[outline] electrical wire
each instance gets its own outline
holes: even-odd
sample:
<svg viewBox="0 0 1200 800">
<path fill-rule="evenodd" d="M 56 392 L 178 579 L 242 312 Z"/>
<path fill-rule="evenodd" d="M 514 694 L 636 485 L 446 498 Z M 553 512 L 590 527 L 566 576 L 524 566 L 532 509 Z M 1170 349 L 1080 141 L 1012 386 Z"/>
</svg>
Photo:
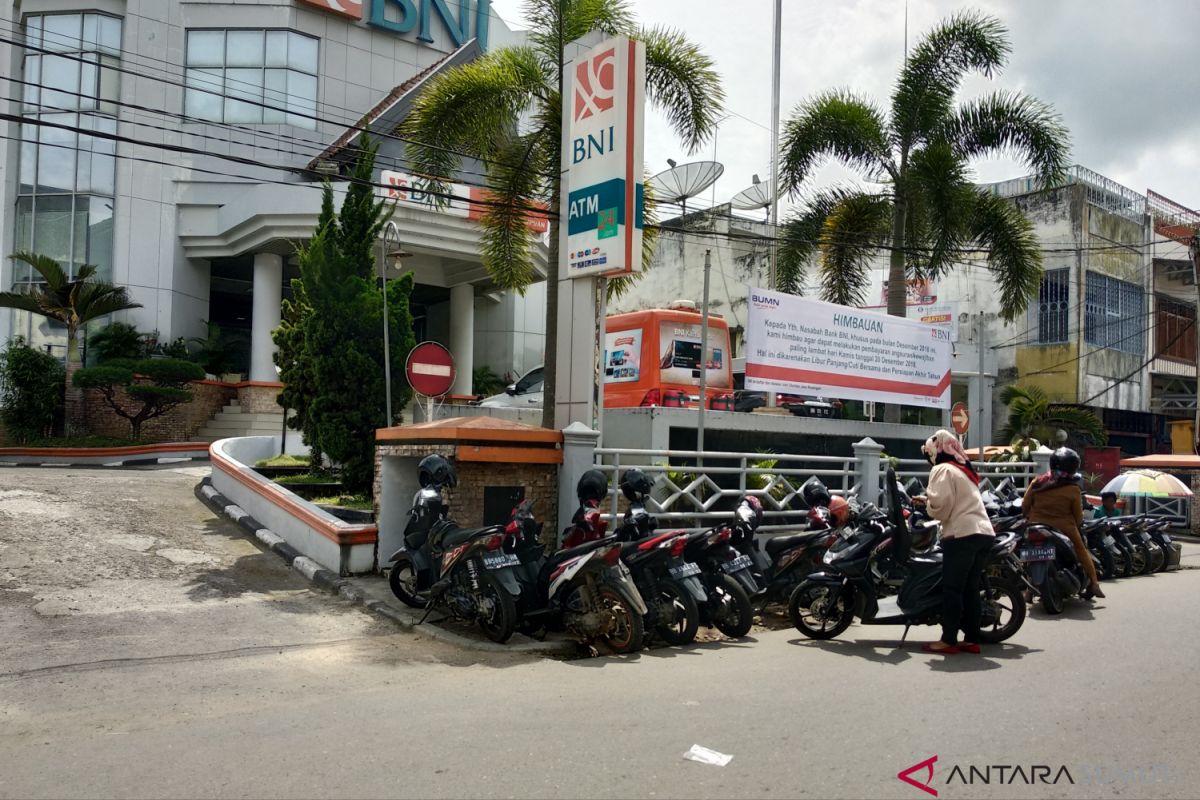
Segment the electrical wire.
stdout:
<svg viewBox="0 0 1200 800">
<path fill-rule="evenodd" d="M 1111 386 L 1079 403 L 1078 405 L 1086 406 L 1098 398 L 1106 394 L 1122 384 L 1127 382 L 1159 358 L 1195 326 L 1195 320 L 1192 320 L 1183 328 L 1166 344 L 1154 353 L 1138 367 L 1116 382 Z"/>
</svg>

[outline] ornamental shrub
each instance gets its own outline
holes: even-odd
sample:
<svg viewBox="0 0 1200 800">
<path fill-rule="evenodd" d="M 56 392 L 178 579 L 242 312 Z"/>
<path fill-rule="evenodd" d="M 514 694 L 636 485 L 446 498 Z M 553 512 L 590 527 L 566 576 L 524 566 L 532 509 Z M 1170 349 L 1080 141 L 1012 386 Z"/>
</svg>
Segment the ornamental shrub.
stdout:
<svg viewBox="0 0 1200 800">
<path fill-rule="evenodd" d="M 33 440 L 49 437 L 62 408 L 64 387 L 64 372 L 62 364 L 53 356 L 28 346 L 22 337 L 14 337 L 0 354 L 0 417 L 9 436 L 19 445 Z"/>
</svg>

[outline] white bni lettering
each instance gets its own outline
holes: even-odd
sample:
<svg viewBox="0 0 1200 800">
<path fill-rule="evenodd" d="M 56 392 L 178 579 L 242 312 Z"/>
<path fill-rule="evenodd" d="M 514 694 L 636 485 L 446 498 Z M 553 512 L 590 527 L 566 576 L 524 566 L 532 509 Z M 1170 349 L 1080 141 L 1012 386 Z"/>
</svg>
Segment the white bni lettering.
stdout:
<svg viewBox="0 0 1200 800">
<path fill-rule="evenodd" d="M 451 367 L 447 365 L 443 365 L 424 363 L 416 363 L 412 365 L 412 370 L 414 374 L 435 376 L 447 376 L 451 375 Z"/>
</svg>

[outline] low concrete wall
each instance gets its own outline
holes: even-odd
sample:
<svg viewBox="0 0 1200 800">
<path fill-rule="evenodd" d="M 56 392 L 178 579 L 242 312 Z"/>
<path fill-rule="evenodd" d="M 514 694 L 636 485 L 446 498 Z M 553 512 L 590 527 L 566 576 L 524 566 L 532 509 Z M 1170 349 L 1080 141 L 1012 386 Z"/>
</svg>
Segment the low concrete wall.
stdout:
<svg viewBox="0 0 1200 800">
<path fill-rule="evenodd" d="M 0 448 L 0 464 L 31 465 L 120 465 L 146 463 L 157 463 L 161 460 L 176 460 L 207 459 L 209 455 L 208 443 L 202 442 L 182 442 L 103 448 L 36 448 L 8 447 Z"/>
<path fill-rule="evenodd" d="M 322 566 L 341 575 L 371 572 L 375 568 L 377 532 L 376 525 L 355 525 L 346 522 L 258 474 L 252 467 L 258 460 L 271 457 L 279 452 L 279 436 L 229 438 L 217 441 L 211 446 L 212 482 L 215 489 L 297 550 Z"/>
</svg>

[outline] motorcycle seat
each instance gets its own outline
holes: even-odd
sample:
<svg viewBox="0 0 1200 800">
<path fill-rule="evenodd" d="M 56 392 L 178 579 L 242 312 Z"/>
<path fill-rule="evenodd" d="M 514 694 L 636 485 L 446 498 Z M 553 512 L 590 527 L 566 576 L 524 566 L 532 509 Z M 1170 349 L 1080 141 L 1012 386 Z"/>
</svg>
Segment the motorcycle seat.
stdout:
<svg viewBox="0 0 1200 800">
<path fill-rule="evenodd" d="M 828 534 L 828 531 L 818 531 L 814 532 L 808 532 L 791 535 L 772 537 L 765 542 L 765 550 L 771 557 L 797 546 L 810 543 L 819 538 Z"/>
<path fill-rule="evenodd" d="M 458 546 L 478 536 L 494 533 L 498 533 L 503 530 L 495 525 L 482 528 L 463 528 L 453 527 L 434 533 L 434 543 L 443 550 Z"/>
<path fill-rule="evenodd" d="M 548 559 L 548 563 L 555 566 L 571 559 L 601 548 L 610 546 L 616 543 L 615 537 L 611 536 L 580 544 L 574 547 L 561 549 L 552 554 Z"/>
</svg>

